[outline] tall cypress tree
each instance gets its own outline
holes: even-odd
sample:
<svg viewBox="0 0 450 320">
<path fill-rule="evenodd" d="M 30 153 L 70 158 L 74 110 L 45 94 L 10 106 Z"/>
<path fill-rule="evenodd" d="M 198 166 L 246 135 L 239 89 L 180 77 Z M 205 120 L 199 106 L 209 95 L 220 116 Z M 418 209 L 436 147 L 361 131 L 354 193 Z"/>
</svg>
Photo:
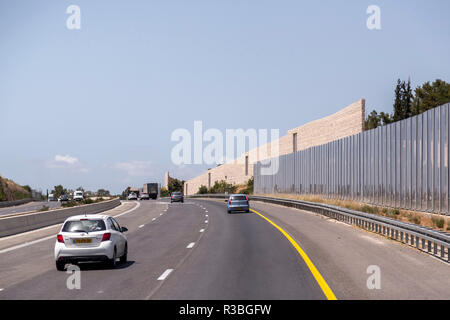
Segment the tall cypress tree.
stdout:
<svg viewBox="0 0 450 320">
<path fill-rule="evenodd" d="M 394 112 L 393 119 L 394 121 L 398 121 L 402 119 L 403 110 L 402 109 L 402 83 L 400 79 L 398 79 L 397 84 L 395 91 L 395 99 L 393 109 L 394 107 Z"/>
</svg>

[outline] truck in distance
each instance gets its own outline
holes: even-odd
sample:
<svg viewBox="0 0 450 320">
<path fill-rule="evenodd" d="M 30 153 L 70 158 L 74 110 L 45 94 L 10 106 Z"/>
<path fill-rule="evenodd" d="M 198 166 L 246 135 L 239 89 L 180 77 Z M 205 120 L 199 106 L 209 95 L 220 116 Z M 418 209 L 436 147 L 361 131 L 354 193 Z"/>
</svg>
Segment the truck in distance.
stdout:
<svg viewBox="0 0 450 320">
<path fill-rule="evenodd" d="M 156 199 L 157 199 L 159 192 L 159 184 L 157 183 L 146 183 L 145 185 L 144 183 L 143 193 L 145 193 L 149 195 L 149 198 Z"/>
</svg>

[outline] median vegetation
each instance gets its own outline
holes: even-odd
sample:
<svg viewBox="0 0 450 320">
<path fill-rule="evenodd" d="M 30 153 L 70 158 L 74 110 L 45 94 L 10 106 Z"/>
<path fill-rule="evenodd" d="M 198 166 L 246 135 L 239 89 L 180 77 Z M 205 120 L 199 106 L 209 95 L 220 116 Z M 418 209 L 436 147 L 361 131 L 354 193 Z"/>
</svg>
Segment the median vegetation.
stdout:
<svg viewBox="0 0 450 320">
<path fill-rule="evenodd" d="M 105 201 L 104 198 L 100 197 L 94 200 L 90 198 L 86 198 L 86 199 L 80 201 L 70 200 L 66 202 L 61 203 L 61 206 L 65 208 L 70 207 L 75 207 L 75 206 L 91 204 L 100 202 Z"/>
</svg>

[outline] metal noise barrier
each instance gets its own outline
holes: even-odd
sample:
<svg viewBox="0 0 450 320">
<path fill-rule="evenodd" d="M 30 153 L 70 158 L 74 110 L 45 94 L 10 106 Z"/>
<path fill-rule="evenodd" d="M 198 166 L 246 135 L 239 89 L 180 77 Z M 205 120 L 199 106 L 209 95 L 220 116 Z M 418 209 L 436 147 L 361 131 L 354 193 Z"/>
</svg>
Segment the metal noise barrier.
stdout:
<svg viewBox="0 0 450 320">
<path fill-rule="evenodd" d="M 265 162 L 255 162 L 254 167 L 254 193 L 259 194 L 274 194 L 279 193 L 316 195 L 332 199 L 349 200 L 387 207 L 426 212 L 450 216 L 450 172 L 449 168 L 450 150 L 450 104 L 446 104 L 410 118 L 344 138 L 272 159 L 276 165 L 267 166 Z M 329 130 L 340 130 L 337 126 Z"/>
<path fill-rule="evenodd" d="M 385 236 L 390 239 L 398 241 L 418 249 L 450 264 L 450 234 L 429 228 L 395 220 L 381 216 L 347 209 L 335 206 L 304 201 L 258 196 L 249 196 L 249 200 L 260 201 L 314 212 L 347 224 L 356 226 L 362 229 Z M 188 195 L 188 198 L 211 198 L 226 199 L 229 195 L 223 194 Z"/>
</svg>

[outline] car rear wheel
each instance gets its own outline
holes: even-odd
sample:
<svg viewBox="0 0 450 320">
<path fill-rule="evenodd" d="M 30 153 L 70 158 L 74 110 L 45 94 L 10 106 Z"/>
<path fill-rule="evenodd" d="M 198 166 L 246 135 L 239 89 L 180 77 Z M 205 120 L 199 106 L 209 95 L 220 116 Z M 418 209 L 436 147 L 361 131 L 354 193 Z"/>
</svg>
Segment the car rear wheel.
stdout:
<svg viewBox="0 0 450 320">
<path fill-rule="evenodd" d="M 65 269 L 65 264 L 64 262 L 56 261 L 56 269 L 59 271 L 64 271 Z"/>
<path fill-rule="evenodd" d="M 108 260 L 107 264 L 109 268 L 115 268 L 116 264 L 117 255 L 116 254 L 116 248 L 114 248 L 113 258 Z"/>
<path fill-rule="evenodd" d="M 127 244 L 125 246 L 124 253 L 120 259 L 121 264 L 122 263 L 126 263 L 127 261 L 127 253 L 128 249 Z"/>
</svg>

